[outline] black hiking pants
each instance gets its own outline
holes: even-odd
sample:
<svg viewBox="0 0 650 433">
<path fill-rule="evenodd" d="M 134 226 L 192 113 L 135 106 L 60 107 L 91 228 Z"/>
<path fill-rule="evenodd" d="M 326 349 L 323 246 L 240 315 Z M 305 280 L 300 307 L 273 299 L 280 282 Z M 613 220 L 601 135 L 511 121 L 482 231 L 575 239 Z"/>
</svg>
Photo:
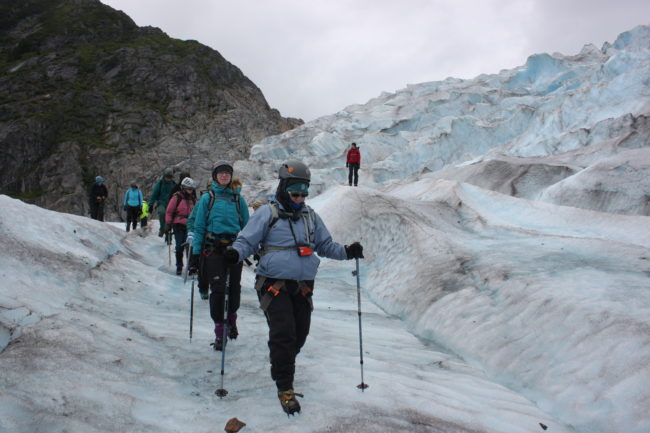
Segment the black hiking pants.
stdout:
<svg viewBox="0 0 650 433">
<path fill-rule="evenodd" d="M 183 266 L 183 257 L 185 248 L 184 244 L 187 238 L 187 228 L 185 224 L 175 223 L 177 224 L 173 224 L 173 233 L 175 241 L 175 248 L 176 266 L 182 268 Z"/>
<path fill-rule="evenodd" d="M 92 201 L 91 204 L 90 215 L 91 213 L 91 218 L 96 220 L 103 221 L 104 219 L 104 201 L 102 200 L 98 200 L 96 201 Z"/>
<path fill-rule="evenodd" d="M 138 218 L 141 213 L 141 207 L 133 206 L 127 206 L 126 212 L 127 212 L 126 219 L 127 217 L 126 228 L 126 232 L 130 231 L 130 227 L 131 225 L 134 231 L 137 227 Z"/>
<path fill-rule="evenodd" d="M 271 370 L 271 376 L 280 392 L 293 388 L 296 356 L 304 345 L 309 334 L 312 305 L 309 299 L 301 294 L 298 288 L 298 282 L 294 280 L 285 280 L 285 286 L 278 295 L 274 296 L 265 313 L 269 329 L 268 347 L 270 352 Z M 267 278 L 258 294 L 260 301 L 265 294 L 267 288 L 277 281 L 273 279 Z M 313 281 L 305 281 L 313 289 Z M 256 278 L 266 278 L 260 276 Z"/>
<path fill-rule="evenodd" d="M 226 271 L 228 271 L 230 277 L 229 286 L 228 315 L 231 316 L 238 311 L 240 305 L 241 289 L 241 276 L 243 263 L 239 263 L 235 265 L 226 266 L 223 256 L 223 250 L 215 250 L 210 254 L 201 258 L 202 263 L 200 273 L 199 281 L 207 282 L 211 291 L 209 300 L 210 306 L 210 315 L 215 324 L 224 322 L 224 306 L 226 289 Z"/>
<path fill-rule="evenodd" d="M 348 163 L 349 173 L 348 177 L 349 185 L 352 186 L 352 185 L 357 186 L 358 182 L 358 172 L 360 165 L 359 163 Z"/>
</svg>

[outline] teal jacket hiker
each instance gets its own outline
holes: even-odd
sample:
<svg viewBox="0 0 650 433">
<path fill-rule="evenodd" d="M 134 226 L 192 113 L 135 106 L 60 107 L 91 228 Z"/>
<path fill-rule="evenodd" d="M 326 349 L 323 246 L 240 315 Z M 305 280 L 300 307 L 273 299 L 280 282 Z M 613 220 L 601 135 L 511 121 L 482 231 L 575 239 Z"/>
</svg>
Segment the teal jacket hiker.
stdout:
<svg viewBox="0 0 650 433">
<path fill-rule="evenodd" d="M 141 191 L 137 188 L 131 188 L 126 191 L 124 198 L 124 207 L 128 206 L 135 207 L 141 207 L 143 202 L 143 196 Z"/>
<path fill-rule="evenodd" d="M 200 254 L 205 234 L 209 232 L 216 234 L 232 235 L 236 236 L 243 227 L 248 223 L 249 217 L 248 207 L 242 195 L 240 195 L 241 187 L 238 186 L 233 190 L 213 182 L 210 190 L 214 193 L 215 197 L 210 213 L 206 216 L 211 199 L 211 194 L 207 193 L 203 194 L 195 207 L 194 212 L 193 230 L 195 242 L 193 244 L 193 254 Z"/>
</svg>

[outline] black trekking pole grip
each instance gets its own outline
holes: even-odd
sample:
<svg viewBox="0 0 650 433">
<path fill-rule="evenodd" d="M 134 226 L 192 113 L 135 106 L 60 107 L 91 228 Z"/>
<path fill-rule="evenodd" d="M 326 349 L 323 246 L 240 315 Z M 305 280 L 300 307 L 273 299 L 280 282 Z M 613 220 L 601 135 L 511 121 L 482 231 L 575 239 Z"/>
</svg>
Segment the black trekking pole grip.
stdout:
<svg viewBox="0 0 650 433">
<path fill-rule="evenodd" d="M 360 290 L 359 262 L 359 258 L 355 258 L 356 270 L 355 272 L 357 285 L 358 310 L 359 326 L 359 335 L 360 357 L 361 383 L 356 387 L 364 391 L 369 385 L 364 382 L 363 366 L 362 329 L 361 297 Z"/>
</svg>

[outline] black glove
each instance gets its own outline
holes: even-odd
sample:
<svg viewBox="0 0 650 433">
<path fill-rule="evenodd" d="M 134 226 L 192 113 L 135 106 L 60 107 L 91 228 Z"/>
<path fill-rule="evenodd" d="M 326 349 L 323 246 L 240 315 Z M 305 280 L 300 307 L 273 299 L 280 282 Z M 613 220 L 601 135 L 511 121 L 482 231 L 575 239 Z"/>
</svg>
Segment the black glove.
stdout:
<svg viewBox="0 0 650 433">
<path fill-rule="evenodd" d="M 346 168 L 349 168 L 349 163 L 346 162 Z"/>
<path fill-rule="evenodd" d="M 225 251 L 223 256 L 224 260 L 227 264 L 232 265 L 237 264 L 239 261 L 239 254 L 237 250 L 230 246 Z"/>
<path fill-rule="evenodd" d="M 188 273 L 189 275 L 193 275 L 197 273 L 198 271 L 200 254 L 192 254 L 190 257 L 188 268 Z"/>
<path fill-rule="evenodd" d="M 364 258 L 363 253 L 363 249 L 362 245 L 358 242 L 355 242 L 351 244 L 346 246 L 345 245 L 345 249 L 347 256 L 348 259 L 359 258 Z"/>
</svg>

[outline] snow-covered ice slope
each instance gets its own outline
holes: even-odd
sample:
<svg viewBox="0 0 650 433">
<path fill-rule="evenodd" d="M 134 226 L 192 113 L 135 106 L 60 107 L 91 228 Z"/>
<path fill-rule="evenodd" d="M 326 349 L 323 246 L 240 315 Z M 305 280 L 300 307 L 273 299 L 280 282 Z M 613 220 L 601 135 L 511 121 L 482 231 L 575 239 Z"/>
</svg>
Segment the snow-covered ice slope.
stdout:
<svg viewBox="0 0 650 433">
<path fill-rule="evenodd" d="M 244 431 L 254 433 L 396 432 L 525 433 L 541 429 L 540 422 L 555 432 L 572 433 L 573 429 L 517 392 L 486 378 L 484 372 L 438 346 L 420 340 L 406 330 L 402 322 L 363 299 L 364 347 L 364 382 L 371 386 L 363 393 L 355 387 L 360 381 L 357 302 L 353 262 L 324 261 L 315 289 L 311 334 L 298 359 L 296 390 L 304 393 L 302 414 L 289 420 L 280 408 L 268 368 L 267 327 L 252 287 L 252 270 L 245 270 L 238 323 L 241 336 L 227 345 L 226 369 L 222 386 L 219 355 L 208 344 L 214 337 L 206 301 L 195 300 L 193 342 L 188 339 L 190 287 L 167 268 L 167 246 L 155 235 L 142 237 L 93 220 L 47 211 L 0 195 L 0 277 L 0 325 L 6 338 L 0 352 L 0 432 L 194 432 L 221 431 L 227 420 L 235 416 L 247 423 Z M 363 262 L 361 269 L 364 287 L 372 278 Z M 213 392 L 223 386 L 229 394 L 221 400 Z M 341 226 L 345 221 L 328 217 L 330 225 Z"/>
<path fill-rule="evenodd" d="M 352 105 L 333 115 L 322 117 L 281 135 L 268 138 L 252 148 L 250 159 L 237 165 L 238 173 L 251 173 L 248 192 L 254 194 L 268 191 L 274 184 L 262 181 L 274 178 L 278 165 L 285 159 L 300 159 L 312 167 L 314 190 L 320 191 L 334 183 L 348 183 L 344 155 L 351 142 L 359 143 L 362 155 L 360 175 L 362 185 L 376 187 L 405 180 L 409 182 L 424 176 L 461 180 L 509 194 L 559 204 L 627 214 L 649 215 L 650 163 L 646 152 L 650 144 L 650 26 L 640 26 L 620 35 L 613 44 L 605 44 L 600 50 L 590 44 L 574 56 L 539 54 L 531 56 L 523 66 L 494 75 L 482 75 L 470 80 L 455 79 L 411 85 L 394 93 L 385 93 L 363 105 Z M 473 165 L 470 177 L 467 165 Z"/>
<path fill-rule="evenodd" d="M 645 402 L 650 402 L 650 309 L 650 221 L 649 217 L 616 215 L 519 199 L 453 181 L 428 179 L 395 187 L 384 193 L 364 188 L 335 187 L 315 200 L 326 218 L 347 221 L 333 231 L 335 237 L 349 238 L 358 236 L 366 247 L 369 272 L 367 286 L 373 300 L 389 312 L 402 317 L 416 334 L 453 350 L 493 378 L 535 401 L 539 405 L 584 432 L 649 432 L 650 420 Z"/>
</svg>

